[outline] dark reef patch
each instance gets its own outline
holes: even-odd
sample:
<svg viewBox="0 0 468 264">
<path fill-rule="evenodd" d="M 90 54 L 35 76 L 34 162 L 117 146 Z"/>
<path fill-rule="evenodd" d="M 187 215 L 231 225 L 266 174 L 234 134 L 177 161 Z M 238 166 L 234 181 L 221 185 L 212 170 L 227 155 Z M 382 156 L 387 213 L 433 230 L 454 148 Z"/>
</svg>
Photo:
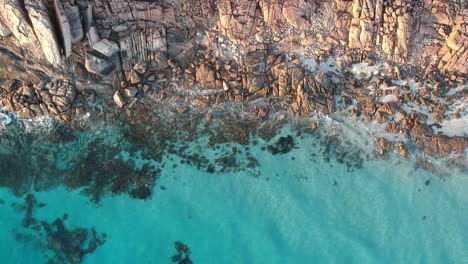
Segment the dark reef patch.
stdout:
<svg viewBox="0 0 468 264">
<path fill-rule="evenodd" d="M 0 139 L 0 187 L 6 187 L 19 197 L 31 191 L 44 191 L 63 184 L 70 189 L 78 189 L 94 203 L 99 203 L 103 197 L 123 194 L 136 199 L 148 199 L 163 170 L 172 171 L 182 166 L 191 166 L 201 171 L 214 174 L 246 172 L 255 177 L 261 176 L 258 169 L 260 165 L 255 153 L 258 147 L 274 155 L 281 155 L 289 153 L 299 146 L 299 142 L 307 135 L 313 137 L 315 141 L 310 147 L 320 148 L 321 155 L 311 154 L 311 160 L 330 162 L 334 161 L 347 167 L 349 171 L 361 168 L 366 160 L 373 158 L 369 153 L 365 153 L 358 143 L 336 133 L 320 128 L 315 124 L 312 129 L 309 121 L 288 120 L 287 116 L 264 120 L 255 114 L 250 114 L 248 109 L 213 111 L 209 126 L 204 123 L 205 113 L 197 109 L 187 108 L 182 112 L 177 108 L 178 104 L 156 104 L 142 101 L 134 105 L 130 111 L 115 111 L 108 107 L 101 112 L 93 112 L 93 117 L 86 122 L 74 121 L 67 123 L 55 123 L 45 131 L 35 130 L 27 132 L 21 122 L 14 122 L 1 132 Z M 427 170 L 435 171 L 432 165 L 423 159 L 417 159 L 416 165 Z M 293 135 L 285 135 L 279 130 L 286 124 L 292 125 Z M 463 163 L 463 159 L 451 159 L 453 166 Z M 296 154 L 291 160 L 299 160 Z"/>
<path fill-rule="evenodd" d="M 70 229 L 66 227 L 65 222 L 68 218 L 68 214 L 64 214 L 62 218 L 58 218 L 52 222 L 42 221 L 35 219 L 33 215 L 36 207 L 42 208 L 43 203 L 38 203 L 32 194 L 27 194 L 24 199 L 26 203 L 19 205 L 14 205 L 22 211 L 25 210 L 25 215 L 22 221 L 22 229 L 19 231 L 15 231 L 15 237 L 17 241 L 24 243 L 31 243 L 35 247 L 41 250 L 47 260 L 46 263 L 55 264 L 64 264 L 68 263 L 75 264 L 81 263 L 82 259 L 88 254 L 92 254 L 97 248 L 105 243 L 106 238 L 106 234 L 98 235 L 94 228 L 78 228 Z"/>
<path fill-rule="evenodd" d="M 173 263 L 182 264 L 191 264 L 193 263 L 191 259 L 190 258 L 191 251 L 189 247 L 185 244 L 179 241 L 175 241 L 177 242 L 174 242 L 174 247 L 176 251 L 176 255 L 175 253 L 171 258 L 171 260 Z"/>
<path fill-rule="evenodd" d="M 286 135 L 288 136 L 281 136 L 274 144 L 270 145 L 268 145 L 267 150 L 274 155 L 281 154 L 285 154 L 289 152 L 295 148 L 297 148 L 294 139 L 291 135 Z"/>
<path fill-rule="evenodd" d="M 80 263 L 85 255 L 93 253 L 98 247 L 105 243 L 106 235 L 104 234 L 98 236 L 94 228 L 89 229 L 79 228 L 68 230 L 64 224 L 65 219 L 57 218 L 53 223 L 41 222 L 41 223 L 46 234 L 47 244 L 48 249 L 54 253 L 54 257 L 47 262 L 50 263 Z M 90 242 L 86 243 L 87 239 Z"/>
<path fill-rule="evenodd" d="M 247 147 L 256 129 L 258 120 L 254 117 L 245 120 L 233 115 L 227 115 L 213 121 L 210 128 L 199 128 L 204 115 L 198 112 L 185 111 L 181 113 L 174 109 L 152 104 L 141 103 L 134 106 L 131 111 L 119 112 L 108 112 L 97 114 L 94 119 L 88 122 L 55 123 L 45 131 L 25 132 L 20 122 L 14 123 L 0 135 L 0 187 L 7 187 L 19 196 L 31 191 L 44 191 L 62 184 L 71 189 L 78 189 L 94 203 L 99 203 L 104 196 L 126 194 L 135 199 L 145 199 L 149 198 L 166 161 L 192 166 L 199 170 L 211 173 L 224 173 L 254 170 L 258 163 Z M 173 164 L 172 170 L 178 166 Z"/>
<path fill-rule="evenodd" d="M 364 150 L 357 145 L 348 140 L 344 140 L 336 135 L 325 135 L 323 138 L 325 147 L 321 150 L 322 158 L 325 162 L 330 162 L 332 158 L 338 163 L 346 165 L 348 171 L 354 171 L 355 169 L 359 169 L 363 167 L 366 156 Z"/>
</svg>

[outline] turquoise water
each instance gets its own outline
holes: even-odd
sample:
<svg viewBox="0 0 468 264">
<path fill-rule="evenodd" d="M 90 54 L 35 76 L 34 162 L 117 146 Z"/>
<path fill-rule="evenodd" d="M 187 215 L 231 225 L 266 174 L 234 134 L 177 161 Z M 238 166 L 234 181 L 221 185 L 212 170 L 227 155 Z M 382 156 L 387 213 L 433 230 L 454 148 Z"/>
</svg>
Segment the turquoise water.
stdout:
<svg viewBox="0 0 468 264">
<path fill-rule="evenodd" d="M 296 139 L 297 148 L 284 155 L 272 155 L 262 150 L 260 145 L 251 145 L 251 154 L 258 160 L 259 166 L 251 170 L 218 174 L 212 174 L 198 170 L 193 166 L 168 160 L 148 200 L 135 200 L 126 195 L 106 196 L 96 205 L 76 190 L 70 191 L 60 187 L 41 192 L 32 192 L 38 202 L 46 203 L 44 207 L 35 207 L 32 214 L 35 219 L 48 222 L 67 214 L 66 227 L 96 228 L 97 233 L 106 233 L 105 243 L 93 253 L 83 257 L 82 263 L 172 263 L 171 258 L 176 252 L 173 242 L 180 241 L 190 248 L 192 263 L 468 263 L 468 176 L 457 170 L 449 177 L 442 179 L 416 168 L 411 158 L 404 160 L 391 156 L 386 159 L 370 159 L 360 168 L 351 169 L 335 160 L 326 162 L 318 158 L 321 147 L 313 136 L 306 135 Z M 21 226 L 25 213 L 12 203 L 23 204 L 23 198 L 14 196 L 6 189 L 0 189 L 0 197 L 3 202 L 0 206 L 0 236 L 3 240 L 0 247 L 1 263 L 45 263 L 51 255 L 43 241 L 33 239 L 41 236 Z M 32 234 L 28 239 L 18 239 L 17 233 Z M 171 162 L 179 165 L 171 167 Z"/>
</svg>

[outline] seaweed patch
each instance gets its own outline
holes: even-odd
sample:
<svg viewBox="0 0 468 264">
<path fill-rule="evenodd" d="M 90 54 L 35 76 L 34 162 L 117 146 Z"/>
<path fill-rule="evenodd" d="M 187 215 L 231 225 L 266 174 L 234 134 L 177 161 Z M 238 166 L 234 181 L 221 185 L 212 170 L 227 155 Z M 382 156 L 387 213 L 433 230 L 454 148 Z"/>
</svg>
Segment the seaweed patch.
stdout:
<svg viewBox="0 0 468 264">
<path fill-rule="evenodd" d="M 34 218 L 34 211 L 36 207 L 42 208 L 44 205 L 38 202 L 32 194 L 27 194 L 24 199 L 25 203 L 21 205 L 15 205 L 19 211 L 25 211 L 25 215 L 22 221 L 22 226 L 21 230 L 14 233 L 16 240 L 23 243 L 30 243 L 43 252 L 48 264 L 64 264 L 68 263 L 75 264 L 81 263 L 83 259 L 86 255 L 91 254 L 99 247 L 105 243 L 107 236 L 106 234 L 98 234 L 94 228 L 84 228 L 80 227 L 72 228 L 68 228 L 65 223 L 68 218 L 67 213 L 61 217 L 57 218 L 52 222 L 42 221 Z"/>
<path fill-rule="evenodd" d="M 191 259 L 190 258 L 191 251 L 189 247 L 185 244 L 179 241 L 175 241 L 177 242 L 174 242 L 174 247 L 176 251 L 176 253 L 171 257 L 171 261 L 174 263 L 181 264 L 191 264 L 193 263 Z"/>
</svg>

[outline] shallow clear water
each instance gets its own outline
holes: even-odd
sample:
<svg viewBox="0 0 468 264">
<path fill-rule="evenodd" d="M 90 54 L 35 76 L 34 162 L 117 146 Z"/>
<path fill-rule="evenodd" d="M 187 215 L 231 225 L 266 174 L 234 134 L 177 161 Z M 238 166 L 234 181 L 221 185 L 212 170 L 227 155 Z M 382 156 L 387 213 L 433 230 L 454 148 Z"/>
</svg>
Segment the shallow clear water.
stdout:
<svg viewBox="0 0 468 264">
<path fill-rule="evenodd" d="M 47 204 L 42 208 L 34 208 L 34 218 L 50 222 L 66 213 L 68 217 L 66 224 L 70 227 L 94 227 L 98 232 L 107 234 L 106 242 L 93 253 L 84 257 L 83 263 L 170 263 L 175 252 L 174 241 L 181 241 L 190 248 L 192 263 L 465 263 L 468 259 L 468 176 L 457 173 L 443 180 L 415 167 L 411 159 L 366 160 L 362 168 L 349 171 L 345 165 L 333 161 L 326 163 L 317 158 L 321 146 L 314 146 L 314 137 L 306 136 L 297 142 L 298 148 L 284 155 L 272 155 L 261 150 L 259 146 L 251 146 L 253 155 L 259 162 L 259 168 L 238 173 L 212 174 L 202 172 L 189 165 L 168 166 L 162 172 L 151 198 L 144 201 L 131 199 L 125 195 L 105 197 L 97 207 L 77 191 L 70 191 L 60 188 L 34 194 L 37 201 Z M 21 224 L 24 214 L 10 205 L 24 200 L 10 194 L 8 190 L 0 189 L 0 197 L 4 202 L 0 207 L 0 236 L 3 240 L 0 247 L 1 263 L 45 263 L 49 253 L 34 239 L 18 240 L 15 234 L 23 229 Z"/>
</svg>

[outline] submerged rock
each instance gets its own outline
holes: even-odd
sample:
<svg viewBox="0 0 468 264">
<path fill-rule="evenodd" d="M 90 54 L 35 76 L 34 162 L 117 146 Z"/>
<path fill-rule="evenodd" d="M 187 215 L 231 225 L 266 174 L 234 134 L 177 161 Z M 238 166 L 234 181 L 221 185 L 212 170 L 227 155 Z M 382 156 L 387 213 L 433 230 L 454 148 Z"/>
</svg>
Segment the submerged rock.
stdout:
<svg viewBox="0 0 468 264">
<path fill-rule="evenodd" d="M 294 140 L 295 139 L 291 136 L 289 135 L 285 137 L 281 136 L 274 144 L 270 145 L 268 145 L 267 150 L 274 155 L 281 154 L 285 154 L 296 148 Z"/>
<path fill-rule="evenodd" d="M 25 195 L 25 205 L 21 205 L 20 208 L 24 208 L 25 212 L 25 216 L 22 222 L 23 229 L 15 231 L 16 238 L 24 243 L 37 243 L 37 246 L 45 245 L 44 251 L 51 251 L 52 256 L 44 255 L 50 257 L 46 263 L 71 263 L 76 264 L 80 263 L 85 255 L 93 253 L 97 248 L 105 243 L 106 238 L 106 234 L 98 235 L 94 228 L 88 229 L 83 228 L 69 229 L 65 226 L 65 220 L 69 217 L 66 213 L 62 218 L 58 218 L 51 223 L 44 220 L 38 220 L 33 217 L 35 207 L 41 208 L 46 205 L 42 203 L 38 203 L 32 194 Z M 27 235 L 29 239 L 21 239 Z"/>
<path fill-rule="evenodd" d="M 130 196 L 133 198 L 137 199 L 144 200 L 150 197 L 151 195 L 151 191 L 148 187 L 144 186 L 140 186 L 130 191 Z"/>
<path fill-rule="evenodd" d="M 178 264 L 192 264 L 192 260 L 190 258 L 191 251 L 188 246 L 183 243 L 179 241 L 175 241 L 177 242 L 174 242 L 174 249 L 175 247 L 177 253 L 171 257 L 171 261 Z"/>
</svg>

